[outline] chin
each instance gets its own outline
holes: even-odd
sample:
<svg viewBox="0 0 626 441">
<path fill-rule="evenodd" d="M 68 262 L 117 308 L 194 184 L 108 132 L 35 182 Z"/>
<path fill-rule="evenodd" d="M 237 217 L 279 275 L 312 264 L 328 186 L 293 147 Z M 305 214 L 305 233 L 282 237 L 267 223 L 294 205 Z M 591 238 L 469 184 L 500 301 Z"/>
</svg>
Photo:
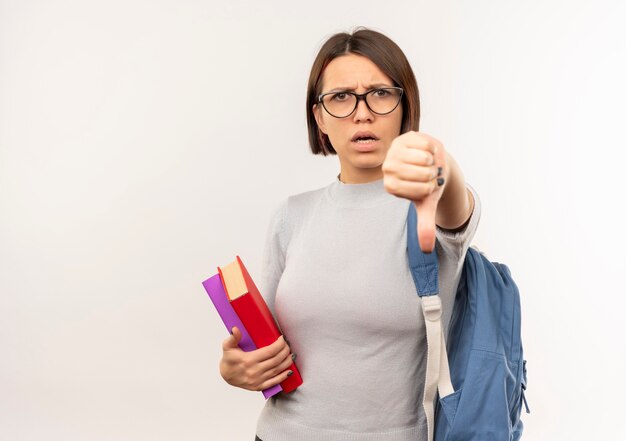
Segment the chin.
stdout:
<svg viewBox="0 0 626 441">
<path fill-rule="evenodd" d="M 382 166 L 384 160 L 380 158 L 372 156 L 371 158 L 367 159 L 352 161 L 353 164 L 355 168 L 368 169 L 378 168 Z"/>
<path fill-rule="evenodd" d="M 376 149 L 368 152 L 363 152 L 355 151 L 351 152 L 351 157 L 357 160 L 363 160 L 370 161 L 376 158 L 383 160 L 386 156 L 387 151 L 380 149 Z"/>
</svg>

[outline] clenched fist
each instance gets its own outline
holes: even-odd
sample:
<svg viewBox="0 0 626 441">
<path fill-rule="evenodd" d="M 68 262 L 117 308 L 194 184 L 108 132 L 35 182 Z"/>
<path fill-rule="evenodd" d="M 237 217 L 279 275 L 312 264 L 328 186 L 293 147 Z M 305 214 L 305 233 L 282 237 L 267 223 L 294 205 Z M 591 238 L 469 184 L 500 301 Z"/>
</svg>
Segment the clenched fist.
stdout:
<svg viewBox="0 0 626 441">
<path fill-rule="evenodd" d="M 417 234 L 422 251 L 429 253 L 433 251 L 435 244 L 435 224 L 437 205 L 442 195 L 449 171 L 446 162 L 446 154 L 443 144 L 434 138 L 422 132 L 409 131 L 395 138 L 392 142 L 382 166 L 385 188 L 388 193 L 411 200 L 415 205 L 417 212 Z"/>
<path fill-rule="evenodd" d="M 290 348 L 282 335 L 272 344 L 249 352 L 244 352 L 238 345 L 242 337 L 241 330 L 234 326 L 232 335 L 222 343 L 223 355 L 220 361 L 220 372 L 225 381 L 234 386 L 253 391 L 260 391 L 280 383 L 291 375 L 292 371 L 287 369 L 295 360 L 295 354 L 291 354 Z"/>
</svg>

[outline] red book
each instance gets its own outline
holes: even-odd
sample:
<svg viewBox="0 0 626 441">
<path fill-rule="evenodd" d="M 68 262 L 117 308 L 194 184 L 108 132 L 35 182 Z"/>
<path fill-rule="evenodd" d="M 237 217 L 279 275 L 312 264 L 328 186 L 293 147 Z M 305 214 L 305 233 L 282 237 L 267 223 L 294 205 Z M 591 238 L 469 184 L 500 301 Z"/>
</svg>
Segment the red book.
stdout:
<svg viewBox="0 0 626 441">
<path fill-rule="evenodd" d="M 248 332 L 255 345 L 259 348 L 267 346 L 275 342 L 282 334 L 276 321 L 239 256 L 237 256 L 235 261 L 223 267 L 218 267 L 219 273 L 231 305 Z M 287 368 L 294 373 L 280 384 L 285 393 L 291 392 L 304 382 L 294 362 Z"/>
</svg>

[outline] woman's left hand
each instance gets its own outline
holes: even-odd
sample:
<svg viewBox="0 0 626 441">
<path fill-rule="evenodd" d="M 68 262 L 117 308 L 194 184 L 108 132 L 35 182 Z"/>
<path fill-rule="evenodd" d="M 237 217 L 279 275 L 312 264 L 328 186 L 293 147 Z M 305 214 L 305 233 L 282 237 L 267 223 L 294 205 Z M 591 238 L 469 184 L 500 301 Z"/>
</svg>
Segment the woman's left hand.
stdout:
<svg viewBox="0 0 626 441">
<path fill-rule="evenodd" d="M 432 252 L 435 245 L 435 225 L 437 205 L 443 193 L 448 175 L 448 170 L 446 162 L 446 153 L 443 144 L 434 138 L 421 132 L 409 131 L 395 138 L 392 142 L 382 166 L 385 188 L 388 193 L 411 200 L 415 205 L 418 217 L 417 232 L 420 245 L 423 252 Z M 442 184 L 437 183 L 440 178 L 444 178 Z M 441 174 L 437 173 L 441 167 Z"/>
</svg>

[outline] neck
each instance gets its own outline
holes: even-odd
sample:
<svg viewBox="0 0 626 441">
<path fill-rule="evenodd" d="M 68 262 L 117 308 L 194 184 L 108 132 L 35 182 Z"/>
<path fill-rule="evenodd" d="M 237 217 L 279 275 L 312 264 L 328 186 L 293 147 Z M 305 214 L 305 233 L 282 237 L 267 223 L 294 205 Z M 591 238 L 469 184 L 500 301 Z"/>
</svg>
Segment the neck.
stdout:
<svg viewBox="0 0 626 441">
<path fill-rule="evenodd" d="M 383 179 L 382 167 L 378 168 L 364 170 L 360 173 L 355 175 L 348 174 L 344 171 L 341 171 L 339 175 L 337 176 L 340 181 L 345 184 L 361 184 L 373 182 L 378 180 Z"/>
</svg>

